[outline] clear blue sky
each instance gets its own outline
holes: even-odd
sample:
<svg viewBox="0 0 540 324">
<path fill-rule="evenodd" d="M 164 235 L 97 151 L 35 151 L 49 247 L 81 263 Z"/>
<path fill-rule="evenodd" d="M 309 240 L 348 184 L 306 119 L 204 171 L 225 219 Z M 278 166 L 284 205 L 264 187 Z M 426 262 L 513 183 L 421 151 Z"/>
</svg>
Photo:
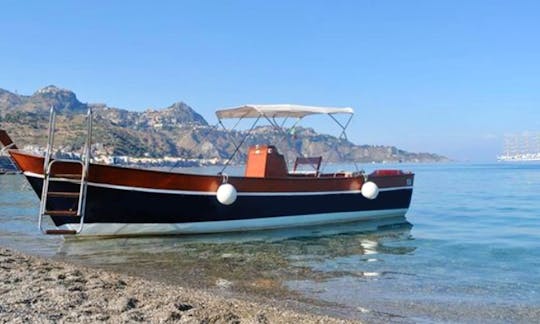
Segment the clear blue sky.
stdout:
<svg viewBox="0 0 540 324">
<path fill-rule="evenodd" d="M 214 109 L 248 103 L 289 103 L 354 107 L 357 113 L 349 131 L 349 138 L 356 143 L 395 145 L 406 150 L 437 152 L 460 160 L 489 161 L 501 150 L 503 134 L 524 131 L 540 131 L 540 1 L 217 1 L 126 2 L 100 1 L 26 1 L 7 0 L 2 2 L 0 25 L 0 88 L 31 95 L 38 88 L 51 84 L 74 90 L 82 102 L 103 102 L 111 106 L 133 110 L 168 106 L 177 101 L 186 101 L 212 123 Z M 326 124 L 315 124 L 326 130 Z"/>
</svg>

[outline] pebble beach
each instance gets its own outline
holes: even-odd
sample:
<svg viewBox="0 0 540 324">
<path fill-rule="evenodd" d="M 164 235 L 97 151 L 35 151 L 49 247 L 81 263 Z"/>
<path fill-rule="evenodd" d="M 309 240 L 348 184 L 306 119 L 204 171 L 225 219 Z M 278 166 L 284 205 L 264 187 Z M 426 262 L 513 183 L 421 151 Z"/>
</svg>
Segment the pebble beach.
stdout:
<svg viewBox="0 0 540 324">
<path fill-rule="evenodd" d="M 243 300 L 213 295 L 209 292 L 156 282 L 122 274 L 28 255 L 0 247 L 0 323 L 11 323 L 109 322 L 114 323 L 140 322 L 165 323 L 348 323 L 344 320 L 311 314 L 306 314 Z"/>
</svg>

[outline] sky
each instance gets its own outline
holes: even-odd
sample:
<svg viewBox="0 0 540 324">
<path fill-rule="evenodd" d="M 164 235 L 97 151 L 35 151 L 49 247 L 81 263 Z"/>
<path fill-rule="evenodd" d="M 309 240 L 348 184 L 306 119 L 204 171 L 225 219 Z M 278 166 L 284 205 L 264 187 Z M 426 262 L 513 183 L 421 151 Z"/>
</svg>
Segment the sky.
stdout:
<svg viewBox="0 0 540 324">
<path fill-rule="evenodd" d="M 216 122 L 214 110 L 249 103 L 285 103 L 355 108 L 355 115 L 348 131 L 349 139 L 357 144 L 392 145 L 409 151 L 438 153 L 459 161 L 492 161 L 501 153 L 504 134 L 540 131 L 540 1 L 397 1 L 312 1 L 25 1 L 7 0 L 2 3 L 0 14 L 0 88 L 28 95 L 49 84 L 73 90 L 81 101 L 138 111 L 150 108 L 164 108 L 179 100 L 189 104 L 212 124 Z M 312 119 L 303 123 L 322 132 L 337 134 L 339 130 L 326 120 Z"/>
</svg>

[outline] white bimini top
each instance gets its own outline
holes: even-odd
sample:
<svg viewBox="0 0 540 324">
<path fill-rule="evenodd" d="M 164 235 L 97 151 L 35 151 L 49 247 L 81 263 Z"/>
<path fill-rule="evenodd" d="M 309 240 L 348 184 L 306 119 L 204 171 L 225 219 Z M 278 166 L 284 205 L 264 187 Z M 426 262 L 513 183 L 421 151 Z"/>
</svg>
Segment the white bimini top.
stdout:
<svg viewBox="0 0 540 324">
<path fill-rule="evenodd" d="M 253 104 L 248 104 L 242 106 L 218 110 L 217 109 L 216 114 L 219 119 L 232 118 L 256 118 L 261 116 L 265 116 L 269 118 L 280 118 L 291 117 L 302 118 L 308 115 L 319 114 L 353 114 L 354 110 L 349 107 L 340 108 L 336 107 L 321 107 L 286 104 L 261 105 Z"/>
</svg>

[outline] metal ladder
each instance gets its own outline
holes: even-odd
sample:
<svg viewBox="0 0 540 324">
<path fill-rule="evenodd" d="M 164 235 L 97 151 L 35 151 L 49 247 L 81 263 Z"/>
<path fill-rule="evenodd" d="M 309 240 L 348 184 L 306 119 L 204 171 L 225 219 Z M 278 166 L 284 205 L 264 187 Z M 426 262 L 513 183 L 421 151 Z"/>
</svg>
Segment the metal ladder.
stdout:
<svg viewBox="0 0 540 324">
<path fill-rule="evenodd" d="M 50 110 L 48 136 L 48 140 L 43 167 L 44 171 L 44 177 L 41 196 L 38 223 L 39 228 L 44 234 L 55 235 L 71 235 L 80 233 L 83 230 L 86 201 L 88 170 L 91 156 L 90 155 L 92 131 L 92 111 L 88 107 L 86 124 L 87 130 L 85 144 L 79 160 L 57 159 L 52 159 L 56 119 L 56 113 L 53 106 Z M 43 226 L 43 217 L 47 215 L 59 217 L 66 217 L 75 219 L 79 218 L 79 225 L 78 229 L 45 229 Z M 49 185 L 56 182 L 57 186 L 67 183 L 72 183 L 79 184 L 79 191 L 49 191 Z M 66 209 L 48 209 L 53 205 L 51 202 L 56 199 L 62 199 L 65 205 L 66 201 L 73 201 L 72 206 L 77 202 L 76 211 L 74 207 Z M 76 170 L 80 168 L 80 172 L 62 173 L 58 173 L 54 171 L 54 165 L 67 167 L 73 169 L 73 165 L 77 165 Z"/>
</svg>

